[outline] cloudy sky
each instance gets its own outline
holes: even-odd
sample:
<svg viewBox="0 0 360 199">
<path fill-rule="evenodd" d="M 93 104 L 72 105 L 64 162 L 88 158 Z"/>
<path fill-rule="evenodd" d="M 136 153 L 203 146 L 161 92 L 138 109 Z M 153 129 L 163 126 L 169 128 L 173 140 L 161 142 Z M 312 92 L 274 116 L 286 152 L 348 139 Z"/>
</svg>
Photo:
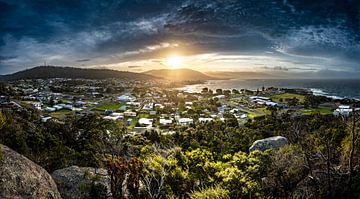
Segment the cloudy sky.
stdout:
<svg viewBox="0 0 360 199">
<path fill-rule="evenodd" d="M 45 0 L 0 0 L 0 74 L 5 74 L 44 64 L 83 67 L 102 67 L 139 72 L 152 69 L 174 67 L 168 63 L 169 57 L 180 57 L 182 63 L 177 67 L 186 67 L 206 71 L 268 71 L 291 72 L 342 71 L 348 73 L 358 73 L 360 69 L 360 0 L 354 0 L 195 0 Z"/>
</svg>

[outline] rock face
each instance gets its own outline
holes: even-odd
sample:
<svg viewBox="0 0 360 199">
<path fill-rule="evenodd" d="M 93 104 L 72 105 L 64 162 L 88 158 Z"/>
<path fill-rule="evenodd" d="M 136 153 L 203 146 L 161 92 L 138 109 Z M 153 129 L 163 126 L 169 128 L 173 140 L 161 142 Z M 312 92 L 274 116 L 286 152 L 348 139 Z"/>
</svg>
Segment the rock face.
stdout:
<svg viewBox="0 0 360 199">
<path fill-rule="evenodd" d="M 287 138 L 280 136 L 274 136 L 276 137 L 271 137 L 259 140 L 256 140 L 253 144 L 249 149 L 250 152 L 256 150 L 264 151 L 268 149 L 277 149 L 287 144 L 288 142 Z"/>
<path fill-rule="evenodd" d="M 105 169 L 97 169 L 89 167 L 84 167 L 72 166 L 66 168 L 57 170 L 52 173 L 52 176 L 56 183 L 58 187 L 59 191 L 61 195 L 64 199 L 74 199 L 89 198 L 90 194 L 89 186 L 92 184 L 93 180 L 95 184 L 99 184 L 106 188 L 105 195 L 110 198 L 111 196 L 110 179 Z"/>
<path fill-rule="evenodd" d="M 61 198 L 60 194 L 55 183 L 48 172 L 38 165 L 21 155 L 16 152 L 5 146 L 0 144 L 0 153 L 2 153 L 2 157 L 0 161 L 0 198 L 5 199 L 18 199 L 22 198 L 45 199 L 57 199 Z"/>
</svg>

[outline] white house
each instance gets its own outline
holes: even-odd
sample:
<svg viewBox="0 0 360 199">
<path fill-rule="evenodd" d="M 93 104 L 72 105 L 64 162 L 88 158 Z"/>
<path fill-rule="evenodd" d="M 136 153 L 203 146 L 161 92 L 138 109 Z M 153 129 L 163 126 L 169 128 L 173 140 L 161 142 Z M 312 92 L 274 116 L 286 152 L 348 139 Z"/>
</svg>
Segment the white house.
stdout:
<svg viewBox="0 0 360 199">
<path fill-rule="evenodd" d="M 102 119 L 112 120 L 116 121 L 117 120 L 122 120 L 124 117 L 121 115 L 116 116 L 112 115 L 108 115 L 110 116 L 106 116 Z"/>
<path fill-rule="evenodd" d="M 147 127 L 147 128 L 151 128 L 153 123 L 153 119 L 145 118 L 140 118 L 138 122 L 140 125 L 143 125 Z"/>
<path fill-rule="evenodd" d="M 59 105 L 54 105 L 53 108 L 57 109 L 55 110 L 59 110 L 63 109 L 63 106 Z"/>
<path fill-rule="evenodd" d="M 178 120 L 178 124 L 181 125 L 188 125 L 193 123 L 193 119 L 189 118 L 179 118 Z"/>
<path fill-rule="evenodd" d="M 261 101 L 271 101 L 271 98 L 259 96 L 251 96 L 250 99 L 254 101 L 260 100 Z"/>
<path fill-rule="evenodd" d="M 119 96 L 118 99 L 120 102 L 131 102 L 136 100 L 136 98 L 132 96 L 126 94 L 126 95 Z"/>
<path fill-rule="evenodd" d="M 160 126 L 167 126 L 173 123 L 173 120 L 171 119 L 160 118 L 160 122 L 159 120 Z"/>
<path fill-rule="evenodd" d="M 221 99 L 225 99 L 225 95 L 218 95 L 211 98 L 215 99 L 216 98 L 220 100 Z"/>
<path fill-rule="evenodd" d="M 45 123 L 53 117 L 42 117 L 41 120 L 44 124 Z"/>
<path fill-rule="evenodd" d="M 44 110 L 47 112 L 55 112 L 56 110 L 56 108 L 50 107 L 46 107 Z"/>
<path fill-rule="evenodd" d="M 193 102 L 185 102 L 185 105 L 188 106 L 192 106 L 193 104 Z"/>
<path fill-rule="evenodd" d="M 353 111 L 351 107 L 350 106 L 340 105 L 333 113 L 334 116 L 346 116 L 346 117 L 350 116 L 350 115 L 352 112 Z"/>
</svg>

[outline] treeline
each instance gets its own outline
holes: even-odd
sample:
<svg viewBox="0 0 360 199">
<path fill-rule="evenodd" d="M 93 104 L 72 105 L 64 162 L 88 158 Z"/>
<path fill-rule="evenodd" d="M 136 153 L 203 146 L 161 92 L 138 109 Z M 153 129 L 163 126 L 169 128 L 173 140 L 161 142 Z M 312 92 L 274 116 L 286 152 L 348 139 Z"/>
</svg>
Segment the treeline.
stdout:
<svg viewBox="0 0 360 199">
<path fill-rule="evenodd" d="M 62 123 L 51 121 L 47 123 L 41 123 L 37 111 L 31 108 L 22 111 L 2 110 L 0 116 L 0 142 L 23 154 L 50 172 L 73 165 L 106 168 L 110 176 L 112 196 L 119 199 L 126 195 L 130 198 L 360 198 L 360 190 L 359 145 L 358 141 L 359 123 L 356 115 L 350 118 L 338 118 L 331 116 L 317 115 L 294 117 L 286 114 L 279 116 L 273 115 L 260 120 L 251 121 L 240 127 L 235 119 L 229 115 L 224 122 L 214 122 L 203 124 L 196 124 L 186 127 L 176 127 L 174 135 L 163 135 L 155 131 L 151 131 L 136 135 L 127 135 L 125 127 L 121 123 L 103 120 L 98 115 L 89 115 L 81 117 L 69 117 Z M 255 140 L 278 135 L 286 136 L 290 144 L 278 150 L 258 151 L 249 153 L 248 149 Z M 100 198 L 106 197 L 100 194 L 94 194 Z"/>
</svg>

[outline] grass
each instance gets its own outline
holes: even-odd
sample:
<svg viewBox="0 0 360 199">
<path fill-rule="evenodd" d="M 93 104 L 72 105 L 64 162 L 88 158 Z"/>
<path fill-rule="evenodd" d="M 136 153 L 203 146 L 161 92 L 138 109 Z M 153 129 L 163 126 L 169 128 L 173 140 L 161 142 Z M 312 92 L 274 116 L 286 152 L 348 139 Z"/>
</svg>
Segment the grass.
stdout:
<svg viewBox="0 0 360 199">
<path fill-rule="evenodd" d="M 328 115 L 333 113 L 333 110 L 331 108 L 323 107 L 318 107 L 320 108 L 308 109 L 301 109 L 300 112 L 301 112 L 305 115 L 310 115 L 315 113 L 319 113 L 323 115 Z"/>
<path fill-rule="evenodd" d="M 149 118 L 150 115 L 147 113 L 139 113 L 138 116 L 138 118 Z"/>
<path fill-rule="evenodd" d="M 96 107 L 96 110 L 103 111 L 108 110 L 112 110 L 114 111 L 119 109 L 122 105 L 121 103 L 113 102 L 104 102 L 100 104 Z"/>
<path fill-rule="evenodd" d="M 267 115 L 272 113 L 270 112 L 272 111 L 267 110 L 267 107 L 262 107 L 264 108 L 257 108 L 256 110 L 263 113 Z"/>
<path fill-rule="evenodd" d="M 305 98 L 305 96 L 304 95 L 289 93 L 282 93 L 284 94 L 279 94 L 270 96 L 273 101 L 279 103 L 287 103 L 286 100 L 286 99 L 290 99 L 294 98 L 294 97 L 298 99 L 300 103 L 303 103 Z M 280 99 L 283 99 L 283 102 L 280 102 Z"/>
<path fill-rule="evenodd" d="M 54 118 L 60 118 L 64 117 L 68 114 L 72 112 L 71 110 L 61 109 L 63 110 L 61 110 L 54 112 L 49 113 L 50 116 Z"/>
<path fill-rule="evenodd" d="M 133 118 L 133 119 L 130 125 L 126 127 L 130 130 L 132 130 L 136 125 L 138 121 L 138 119 L 137 118 Z M 126 122 L 128 118 L 125 118 L 125 120 Z"/>
<path fill-rule="evenodd" d="M 242 111 L 245 112 L 247 114 L 248 118 L 254 119 L 253 118 L 265 115 L 265 113 L 263 114 L 264 113 L 260 111 L 257 113 L 258 112 L 246 111 Z"/>
</svg>

